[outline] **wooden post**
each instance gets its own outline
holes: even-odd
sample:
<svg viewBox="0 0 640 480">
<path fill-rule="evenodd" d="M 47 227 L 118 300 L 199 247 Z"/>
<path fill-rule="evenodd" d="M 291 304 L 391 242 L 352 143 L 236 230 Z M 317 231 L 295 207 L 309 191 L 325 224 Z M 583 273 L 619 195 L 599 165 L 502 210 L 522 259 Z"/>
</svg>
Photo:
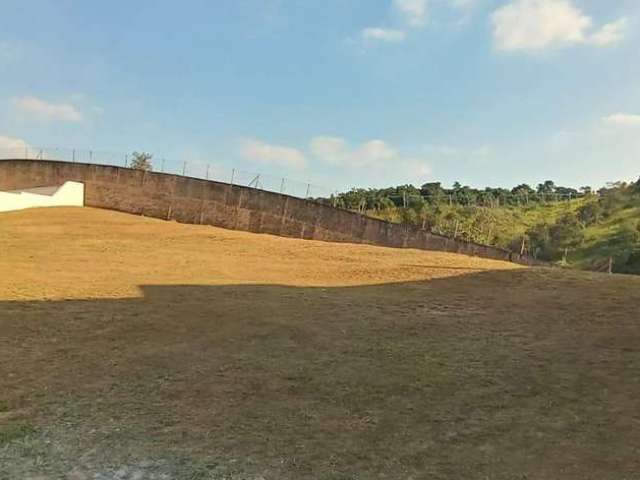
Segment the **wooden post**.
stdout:
<svg viewBox="0 0 640 480">
<path fill-rule="evenodd" d="M 613 272 L 613 257 L 610 256 L 609 258 L 608 267 L 608 273 L 611 275 Z"/>
<path fill-rule="evenodd" d="M 524 254 L 525 250 L 525 241 L 526 237 L 524 236 L 523 235 L 522 241 L 520 255 L 522 256 Z"/>
</svg>

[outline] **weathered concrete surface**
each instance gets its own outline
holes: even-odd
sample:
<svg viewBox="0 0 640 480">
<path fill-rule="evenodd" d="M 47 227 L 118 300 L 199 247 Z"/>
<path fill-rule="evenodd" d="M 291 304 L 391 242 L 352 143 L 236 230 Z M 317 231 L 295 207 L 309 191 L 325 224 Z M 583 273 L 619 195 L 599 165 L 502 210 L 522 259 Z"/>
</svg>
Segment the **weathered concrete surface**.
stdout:
<svg viewBox="0 0 640 480">
<path fill-rule="evenodd" d="M 122 167 L 40 160 L 0 160 L 0 190 L 13 190 L 58 184 L 70 181 L 82 182 L 85 186 L 85 205 L 187 223 L 212 225 L 225 228 L 299 238 L 338 242 L 364 243 L 383 246 L 455 252 L 527 264 L 532 263 L 529 259 L 503 249 L 471 243 L 433 234 L 416 227 L 386 222 L 308 200 L 246 187 L 163 173 L 139 171 Z"/>
</svg>

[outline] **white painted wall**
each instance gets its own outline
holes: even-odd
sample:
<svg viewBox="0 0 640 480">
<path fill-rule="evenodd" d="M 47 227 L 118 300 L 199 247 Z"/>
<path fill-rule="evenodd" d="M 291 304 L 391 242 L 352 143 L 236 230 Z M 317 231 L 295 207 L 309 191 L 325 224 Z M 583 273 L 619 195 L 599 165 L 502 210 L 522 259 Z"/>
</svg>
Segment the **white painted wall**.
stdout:
<svg viewBox="0 0 640 480">
<path fill-rule="evenodd" d="M 17 191 L 12 191 L 6 192 L 0 191 L 0 212 L 3 212 L 38 207 L 65 206 L 84 206 L 84 184 L 76 182 L 68 181 L 59 187 L 41 187 Z"/>
</svg>

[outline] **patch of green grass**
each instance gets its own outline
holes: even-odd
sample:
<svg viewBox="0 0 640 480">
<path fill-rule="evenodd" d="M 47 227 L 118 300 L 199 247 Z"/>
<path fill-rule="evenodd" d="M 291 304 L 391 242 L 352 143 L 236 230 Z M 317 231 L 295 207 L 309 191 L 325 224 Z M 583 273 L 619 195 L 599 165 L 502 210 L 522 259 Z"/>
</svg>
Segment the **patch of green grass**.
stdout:
<svg viewBox="0 0 640 480">
<path fill-rule="evenodd" d="M 14 423 L 0 429 L 0 447 L 8 444 L 22 439 L 34 433 L 35 429 L 31 424 L 25 423 Z"/>
</svg>

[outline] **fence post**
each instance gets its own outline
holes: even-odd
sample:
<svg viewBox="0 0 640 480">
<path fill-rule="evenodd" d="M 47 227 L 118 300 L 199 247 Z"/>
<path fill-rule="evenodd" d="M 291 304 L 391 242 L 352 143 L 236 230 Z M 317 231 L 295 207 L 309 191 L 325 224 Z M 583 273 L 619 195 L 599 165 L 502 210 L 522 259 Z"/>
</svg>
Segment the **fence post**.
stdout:
<svg viewBox="0 0 640 480">
<path fill-rule="evenodd" d="M 283 177 L 281 181 L 280 191 L 281 195 L 284 191 L 285 178 Z"/>
<path fill-rule="evenodd" d="M 235 172 L 235 168 L 233 169 L 232 170 L 231 178 L 230 183 L 230 185 L 233 185 L 234 183 Z"/>
<path fill-rule="evenodd" d="M 182 176 L 185 176 L 186 172 L 186 167 L 187 163 L 185 160 L 183 163 L 183 167 Z"/>
<path fill-rule="evenodd" d="M 206 180 L 209 180 L 209 174 L 210 168 L 210 164 L 207 164 L 206 173 Z"/>
<path fill-rule="evenodd" d="M 311 186 L 309 182 L 307 185 L 307 188 L 305 198 L 309 198 L 310 190 L 310 188 Z"/>
<path fill-rule="evenodd" d="M 76 159 L 75 156 L 75 149 L 73 149 L 72 152 L 72 161 L 74 164 Z"/>
<path fill-rule="evenodd" d="M 128 164 L 128 154 L 125 154 L 124 157 L 124 167 L 127 168 Z"/>
<path fill-rule="evenodd" d="M 613 258 L 611 255 L 609 258 L 608 269 L 608 273 L 611 275 L 613 272 Z"/>
</svg>

